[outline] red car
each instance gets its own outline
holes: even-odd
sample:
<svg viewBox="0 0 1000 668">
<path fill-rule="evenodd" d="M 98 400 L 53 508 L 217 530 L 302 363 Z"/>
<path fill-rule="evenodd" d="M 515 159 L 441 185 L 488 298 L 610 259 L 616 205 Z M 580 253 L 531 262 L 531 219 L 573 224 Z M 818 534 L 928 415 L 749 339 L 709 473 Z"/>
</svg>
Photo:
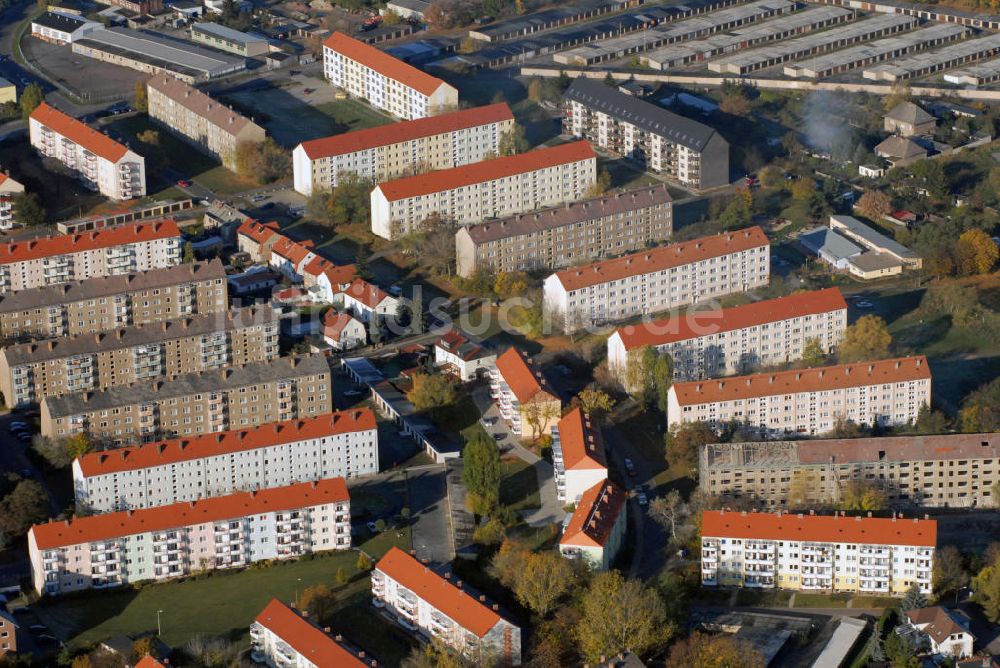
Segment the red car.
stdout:
<svg viewBox="0 0 1000 668">
<path fill-rule="evenodd" d="M 177 180 L 176 185 L 183 188 L 186 188 L 191 186 L 191 182 L 187 180 Z"/>
</svg>

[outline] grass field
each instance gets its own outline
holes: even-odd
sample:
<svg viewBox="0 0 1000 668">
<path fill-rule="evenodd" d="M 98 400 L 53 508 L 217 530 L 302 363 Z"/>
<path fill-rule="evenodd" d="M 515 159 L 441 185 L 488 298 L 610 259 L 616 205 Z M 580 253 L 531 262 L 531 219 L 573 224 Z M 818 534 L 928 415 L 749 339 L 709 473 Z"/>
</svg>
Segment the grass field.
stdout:
<svg viewBox="0 0 1000 668">
<path fill-rule="evenodd" d="M 157 610 L 161 610 L 162 640 L 173 647 L 181 645 L 196 635 L 222 636 L 242 646 L 248 645 L 248 629 L 256 615 L 273 596 L 289 602 L 307 586 L 324 583 L 334 589 L 338 598 L 337 631 L 356 644 L 369 650 L 386 665 L 395 665 L 409 651 L 410 641 L 388 623 L 381 622 L 369 606 L 369 580 L 366 573 L 359 573 L 356 568 L 357 552 L 351 551 L 234 573 L 221 573 L 198 580 L 148 586 L 137 592 L 129 588 L 113 591 L 95 592 L 54 602 L 42 602 L 36 606 L 38 616 L 56 635 L 75 648 L 119 634 L 136 634 L 156 630 Z M 342 567 L 352 579 L 344 586 L 336 585 L 335 575 Z"/>
<path fill-rule="evenodd" d="M 846 595 L 830 595 L 795 592 L 794 608 L 845 608 L 850 597 Z"/>
<path fill-rule="evenodd" d="M 501 503 L 510 507 L 516 512 L 541 507 L 540 496 L 537 477 L 533 466 L 518 458 L 511 457 L 501 460 L 501 472 L 500 491 Z"/>
</svg>

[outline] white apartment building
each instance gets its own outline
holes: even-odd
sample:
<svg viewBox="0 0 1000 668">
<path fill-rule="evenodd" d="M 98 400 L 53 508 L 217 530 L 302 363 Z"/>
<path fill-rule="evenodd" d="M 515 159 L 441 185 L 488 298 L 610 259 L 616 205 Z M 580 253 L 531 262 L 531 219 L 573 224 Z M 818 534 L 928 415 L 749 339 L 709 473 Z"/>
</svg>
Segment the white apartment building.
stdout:
<svg viewBox="0 0 1000 668">
<path fill-rule="evenodd" d="M 6 173 L 0 172 L 0 230 L 4 231 L 12 229 L 14 224 L 13 217 L 13 202 L 17 195 L 25 192 L 24 186 Z"/>
<path fill-rule="evenodd" d="M 931 403 L 931 372 L 925 356 L 911 357 L 733 377 L 723 379 L 674 383 L 668 393 L 668 427 L 700 421 L 717 427 L 735 421 L 770 437 L 796 433 L 814 435 L 832 431 L 838 419 L 846 419 L 860 425 L 904 425 L 916 418 L 921 407 Z"/>
<path fill-rule="evenodd" d="M 489 155 L 500 155 L 500 137 L 514 126 L 513 114 L 504 102 L 486 106 L 456 111 L 307 141 L 298 145 L 292 153 L 295 190 L 306 196 L 312 195 L 314 191 L 335 188 L 341 173 L 354 173 L 375 183 L 409 174 L 451 168 L 481 161 Z"/>
<path fill-rule="evenodd" d="M 762 229 L 756 226 L 745 229 L 644 250 L 617 258 L 579 266 L 553 273 L 543 283 L 543 308 L 552 321 L 569 331 L 632 317 L 636 315 L 660 312 L 732 294 L 737 294 L 768 285 L 770 273 L 770 243 Z"/>
<path fill-rule="evenodd" d="M 43 102 L 29 117 L 29 136 L 31 145 L 37 149 L 42 156 L 56 159 L 74 173 L 90 188 L 113 200 L 127 200 L 143 198 L 146 194 L 146 182 L 144 158 L 106 135 L 67 115 Z"/>
<path fill-rule="evenodd" d="M 352 96 L 363 99 L 374 107 L 404 120 L 411 120 L 435 115 L 458 107 L 458 91 L 447 83 L 393 57 L 373 46 L 368 45 L 340 32 L 335 32 L 323 42 L 323 59 L 324 74 L 327 80 Z"/>
<path fill-rule="evenodd" d="M 356 652 L 344 644 L 340 636 L 333 637 L 329 635 L 329 629 L 322 629 L 309 620 L 306 614 L 283 603 L 277 599 L 272 599 L 256 618 L 250 629 L 251 649 L 251 659 L 256 664 L 263 664 L 271 668 L 377 668 L 377 662 L 368 658 L 363 651 Z"/>
<path fill-rule="evenodd" d="M 579 559 L 592 570 L 605 571 L 610 569 L 624 541 L 627 525 L 627 492 L 620 486 L 608 480 L 602 480 L 583 492 L 564 530 L 559 542 L 559 552 L 566 559 Z"/>
<path fill-rule="evenodd" d="M 932 572 L 936 546 L 937 524 L 935 520 L 897 517 L 887 518 L 828 516 L 780 513 L 737 512 L 712 510 L 702 512 L 702 585 L 826 592 L 847 592 L 868 595 L 902 595 L 915 583 L 924 595 L 932 592 Z"/>
<path fill-rule="evenodd" d="M 463 332 L 457 329 L 449 329 L 434 345 L 434 365 L 447 373 L 455 375 L 462 381 L 472 381 L 484 374 L 488 374 L 491 368 L 495 367 L 497 356 L 494 351 L 481 342 L 475 341 Z"/>
<path fill-rule="evenodd" d="M 533 439 L 549 431 L 549 426 L 561 417 L 562 403 L 542 372 L 531 358 L 515 348 L 510 348 L 497 357 L 495 364 L 490 369 L 490 396 L 496 402 L 501 416 L 507 424 L 512 434 L 519 436 L 530 434 Z"/>
<path fill-rule="evenodd" d="M 229 494 L 241 490 L 259 490 L 335 477 L 348 479 L 378 473 L 378 436 L 374 412 L 365 408 L 265 424 L 247 429 L 224 431 L 188 438 L 180 438 L 106 451 L 89 453 L 73 461 L 72 468 L 76 506 L 98 513 L 147 508 Z"/>
<path fill-rule="evenodd" d="M 162 221 L 133 223 L 94 231 L 13 241 L 0 244 L 0 294 L 72 281 L 172 267 L 181 264 L 183 252 L 181 234 L 176 222 L 168 219 Z"/>
<path fill-rule="evenodd" d="M 578 502 L 585 492 L 608 477 L 606 452 L 600 428 L 581 408 L 577 406 L 563 417 L 551 428 L 553 461 L 558 500 L 565 505 Z"/>
<path fill-rule="evenodd" d="M 825 353 L 833 353 L 842 339 L 847 323 L 847 305 L 838 288 L 828 288 L 722 309 L 688 311 L 669 318 L 620 327 L 607 340 L 608 364 L 622 382 L 626 382 L 630 358 L 648 346 L 672 356 L 675 380 L 695 380 L 724 375 L 750 372 L 759 368 L 801 359 L 806 343 L 816 340 Z"/>
<path fill-rule="evenodd" d="M 453 580 L 450 573 L 443 577 L 416 559 L 394 546 L 376 565 L 371 575 L 373 604 L 393 615 L 402 627 L 431 639 L 436 639 L 459 652 L 475 663 L 483 663 L 484 658 L 498 658 L 502 664 L 516 666 L 521 664 L 521 632 L 519 628 L 500 616 L 496 605 L 489 606 L 464 589 L 461 580 Z"/>
<path fill-rule="evenodd" d="M 351 549 L 350 504 L 346 482 L 339 477 L 289 486 L 180 503 L 154 508 L 85 517 L 34 525 L 28 532 L 29 555 L 35 592 L 52 596 L 83 590 L 109 588 L 147 580 L 163 580 L 180 577 L 205 569 L 242 568 L 259 561 L 292 559 L 313 552 Z"/>
<path fill-rule="evenodd" d="M 578 141 L 542 149 L 380 183 L 371 193 L 371 220 L 373 233 L 389 240 L 419 230 L 421 223 L 434 215 L 461 225 L 481 222 L 486 219 L 576 200 L 584 196 L 596 180 L 596 154 L 586 141 Z"/>
</svg>

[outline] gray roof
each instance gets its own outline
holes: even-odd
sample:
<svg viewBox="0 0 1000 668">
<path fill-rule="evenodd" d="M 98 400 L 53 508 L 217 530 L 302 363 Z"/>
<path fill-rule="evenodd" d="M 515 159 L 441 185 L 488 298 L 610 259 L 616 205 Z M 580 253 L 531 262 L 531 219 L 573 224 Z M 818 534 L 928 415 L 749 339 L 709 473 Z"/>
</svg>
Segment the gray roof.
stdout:
<svg viewBox="0 0 1000 668">
<path fill-rule="evenodd" d="M 799 242 L 812 252 L 823 255 L 836 261 L 847 259 L 862 253 L 863 249 L 836 232 L 825 227 L 819 227 L 802 233 L 799 237 Z"/>
<path fill-rule="evenodd" d="M 894 135 L 888 138 L 876 146 L 874 150 L 876 154 L 886 157 L 902 159 L 914 158 L 918 156 L 926 156 L 927 151 L 917 143 L 907 138 Z"/>
<path fill-rule="evenodd" d="M 389 0 L 387 6 L 395 5 L 407 9 L 414 11 L 421 12 L 421 13 L 427 10 L 431 3 L 427 0 Z"/>
<path fill-rule="evenodd" d="M 886 253 L 874 252 L 865 252 L 850 259 L 850 263 L 863 272 L 874 271 L 898 267 L 902 265 L 901 261 L 895 257 Z"/>
<path fill-rule="evenodd" d="M 13 313 L 108 296 L 164 287 L 191 282 L 226 278 L 224 267 L 219 258 L 208 262 L 182 264 L 168 268 L 95 278 L 23 290 L 0 296 L 0 313 Z"/>
<path fill-rule="evenodd" d="M 160 35 L 121 28 L 100 28 L 92 31 L 74 43 L 80 46 L 114 54 L 194 77 L 204 76 L 213 77 L 244 68 L 247 61 L 243 58 L 178 40 L 170 39 Z"/>
<path fill-rule="evenodd" d="M 32 19 L 32 23 L 52 29 L 67 33 L 71 33 L 90 21 L 84 18 L 50 11 Z"/>
<path fill-rule="evenodd" d="M 917 105 L 911 102 L 906 101 L 899 104 L 887 113 L 885 117 L 896 121 L 913 125 L 917 125 L 929 122 L 934 121 L 934 117 Z"/>
<path fill-rule="evenodd" d="M 326 357 L 322 353 L 298 357 L 284 357 L 265 362 L 250 363 L 246 365 L 180 375 L 170 379 L 138 382 L 131 385 L 109 388 L 102 391 L 90 391 L 45 398 L 43 402 L 52 418 L 57 418 L 172 398 L 191 394 L 206 393 L 320 374 L 328 374 L 330 370 Z"/>
<path fill-rule="evenodd" d="M 610 193 L 598 197 L 525 213 L 517 214 L 496 220 L 466 227 L 468 234 L 475 243 L 480 244 L 495 240 L 549 230 L 581 222 L 599 219 L 606 216 L 668 203 L 672 201 L 666 185 L 659 184 L 630 190 Z"/>
<path fill-rule="evenodd" d="M 267 43 L 266 39 L 260 36 L 242 32 L 236 30 L 220 24 L 206 21 L 207 22 L 199 22 L 192 25 L 192 30 L 216 36 L 229 41 L 246 44 L 257 43 Z"/>
<path fill-rule="evenodd" d="M 623 93 L 595 79 L 581 76 L 575 79 L 564 95 L 567 99 L 576 101 L 596 111 L 610 115 L 619 120 L 630 123 L 642 129 L 694 150 L 701 151 L 716 133 L 713 128 L 666 110 L 658 106 Z"/>
<path fill-rule="evenodd" d="M 273 309 L 252 306 L 227 312 L 193 315 L 166 321 L 149 323 L 95 334 L 81 334 L 7 346 L 0 354 L 5 357 L 10 366 L 38 363 L 79 355 L 87 355 L 117 349 L 156 344 L 172 340 L 246 328 L 276 322 L 278 317 Z"/>
<path fill-rule="evenodd" d="M 873 245 L 885 249 L 895 255 L 908 258 L 918 258 L 917 254 L 894 240 L 870 227 L 853 217 L 849 216 L 836 215 L 831 217 L 831 222 L 835 222 L 843 226 L 853 234 Z"/>
</svg>

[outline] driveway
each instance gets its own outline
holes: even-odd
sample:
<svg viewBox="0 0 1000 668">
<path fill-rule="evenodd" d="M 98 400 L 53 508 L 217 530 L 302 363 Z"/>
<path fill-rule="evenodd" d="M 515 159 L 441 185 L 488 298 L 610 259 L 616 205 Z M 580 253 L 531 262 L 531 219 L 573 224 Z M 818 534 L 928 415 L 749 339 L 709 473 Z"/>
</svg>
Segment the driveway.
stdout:
<svg viewBox="0 0 1000 668">
<path fill-rule="evenodd" d="M 449 514 L 450 510 L 447 497 L 446 468 L 442 465 L 431 465 L 423 467 L 413 467 L 407 470 L 407 484 L 412 526 L 412 544 L 418 559 L 425 559 L 440 564 L 448 563 L 455 558 Z"/>
</svg>

